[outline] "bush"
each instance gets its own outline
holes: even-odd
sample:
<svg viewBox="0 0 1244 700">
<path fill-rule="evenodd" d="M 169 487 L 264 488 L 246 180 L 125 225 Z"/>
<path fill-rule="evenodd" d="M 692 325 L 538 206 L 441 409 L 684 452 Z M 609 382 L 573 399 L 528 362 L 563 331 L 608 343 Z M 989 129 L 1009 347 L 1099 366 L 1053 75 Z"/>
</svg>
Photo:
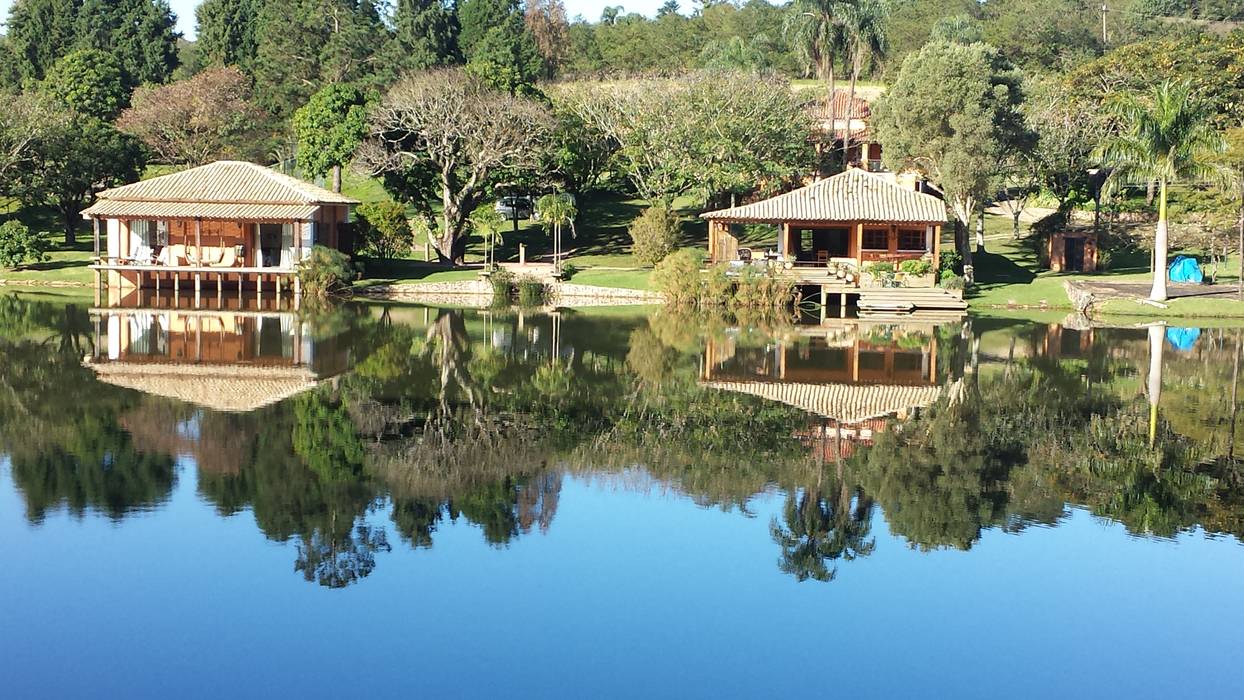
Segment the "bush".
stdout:
<svg viewBox="0 0 1244 700">
<path fill-rule="evenodd" d="M 628 231 L 632 240 L 632 251 L 639 263 L 646 266 L 655 266 L 674 251 L 681 236 L 681 228 L 678 216 L 667 207 L 655 206 L 647 209 L 631 223 Z"/>
<path fill-rule="evenodd" d="M 491 272 L 488 279 L 493 291 L 494 301 L 501 300 L 508 302 L 512 298 L 515 281 L 515 277 L 513 273 L 503 268 L 499 268 Z"/>
<path fill-rule="evenodd" d="M 901 262 L 899 268 L 903 273 L 914 276 L 923 276 L 929 273 L 932 267 L 930 262 L 922 259 L 912 259 L 910 260 L 905 260 Z"/>
<path fill-rule="evenodd" d="M 529 307 L 545 305 L 549 296 L 549 288 L 543 281 L 531 276 L 525 276 L 518 279 L 517 284 L 519 306 Z"/>
<path fill-rule="evenodd" d="M 1106 248 L 1099 247 L 1097 254 L 1097 270 L 1102 272 L 1110 270 L 1113 263 L 1113 251 Z"/>
<path fill-rule="evenodd" d="M 894 264 L 887 262 L 876 262 L 867 266 L 866 271 L 875 277 L 892 274 L 895 272 L 895 268 Z"/>
<path fill-rule="evenodd" d="M 304 295 L 323 298 L 348 294 L 351 283 L 355 276 L 355 269 L 349 257 L 342 252 L 316 244 L 312 249 L 309 256 L 298 263 L 297 273 Z"/>
<path fill-rule="evenodd" d="M 941 270 L 943 275 L 948 272 L 954 275 L 962 274 L 963 259 L 959 252 L 954 250 L 947 250 L 941 252 L 939 256 L 939 270 Z"/>
<path fill-rule="evenodd" d="M 675 306 L 693 306 L 699 303 L 703 281 L 700 270 L 705 256 L 704 252 L 697 249 L 687 249 L 669 255 L 657 264 L 652 276 L 654 287 L 665 296 L 668 303 Z"/>
<path fill-rule="evenodd" d="M 361 244 L 360 249 L 365 251 L 378 258 L 391 259 L 408 252 L 412 249 L 414 237 L 403 205 L 392 201 L 376 201 L 361 203 L 356 210 L 358 218 L 356 229 Z"/>
<path fill-rule="evenodd" d="M 794 300 L 796 289 L 792 281 L 780 278 L 771 272 L 762 272 L 748 267 L 737 279 L 731 305 L 733 309 L 765 309 L 782 307 Z"/>
<path fill-rule="evenodd" d="M 561 278 L 564 281 L 568 281 L 580 270 L 572 263 L 567 262 L 562 265 Z"/>
<path fill-rule="evenodd" d="M 965 285 L 964 277 L 951 273 L 942 277 L 940 284 L 941 287 L 948 290 L 963 290 Z"/>
<path fill-rule="evenodd" d="M 9 268 L 16 268 L 28 262 L 43 262 L 48 259 L 46 253 L 47 245 L 46 241 L 39 233 L 30 231 L 28 227 L 16 220 L 9 220 L 0 225 L 0 267 Z"/>
</svg>

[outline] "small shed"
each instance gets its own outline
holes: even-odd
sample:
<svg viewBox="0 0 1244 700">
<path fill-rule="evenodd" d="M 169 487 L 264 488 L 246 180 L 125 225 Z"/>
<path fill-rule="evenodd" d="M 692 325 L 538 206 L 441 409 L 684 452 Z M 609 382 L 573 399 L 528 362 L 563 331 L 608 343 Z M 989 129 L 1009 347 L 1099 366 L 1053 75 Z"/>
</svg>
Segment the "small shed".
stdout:
<svg viewBox="0 0 1244 700">
<path fill-rule="evenodd" d="M 1048 236 L 1046 252 L 1050 270 L 1057 272 L 1097 272 L 1098 256 L 1098 243 L 1096 233 L 1091 230 L 1067 229 L 1054 232 Z"/>
</svg>

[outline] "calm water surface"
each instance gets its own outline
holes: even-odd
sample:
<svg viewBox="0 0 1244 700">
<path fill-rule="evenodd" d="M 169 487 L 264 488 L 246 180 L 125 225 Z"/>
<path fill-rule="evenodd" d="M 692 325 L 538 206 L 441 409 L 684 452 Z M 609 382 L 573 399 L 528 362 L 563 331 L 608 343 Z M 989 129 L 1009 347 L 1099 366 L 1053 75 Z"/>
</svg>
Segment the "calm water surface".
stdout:
<svg viewBox="0 0 1244 700">
<path fill-rule="evenodd" d="M 553 314 L 367 306 L 316 314 L 158 309 L 107 311 L 0 295 L 0 646 L 0 687 L 6 697 L 434 696 L 595 697 L 779 696 L 904 697 L 1240 697 L 1244 692 L 1244 547 L 1244 472 L 1236 426 L 1241 330 L 1088 327 L 1079 324 L 975 318 L 963 323 L 729 321 L 615 310 Z"/>
</svg>

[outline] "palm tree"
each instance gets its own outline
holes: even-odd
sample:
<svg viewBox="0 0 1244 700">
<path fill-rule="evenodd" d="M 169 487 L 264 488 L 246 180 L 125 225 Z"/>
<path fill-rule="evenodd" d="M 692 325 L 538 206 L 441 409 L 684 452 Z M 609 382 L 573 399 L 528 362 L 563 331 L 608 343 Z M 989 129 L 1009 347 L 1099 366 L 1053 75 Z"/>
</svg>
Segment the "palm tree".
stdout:
<svg viewBox="0 0 1244 700">
<path fill-rule="evenodd" d="M 844 43 L 843 22 L 841 15 L 845 10 L 843 2 L 832 0 L 793 0 L 784 25 L 784 32 L 792 37 L 794 45 L 808 65 L 813 66 L 818 75 L 827 81 L 829 118 L 831 127 L 836 119 L 834 106 L 835 76 L 835 60 Z"/>
<path fill-rule="evenodd" d="M 888 24 L 890 9 L 887 0 L 854 0 L 853 2 L 841 3 L 839 10 L 843 20 L 843 25 L 851 71 L 846 134 L 843 147 L 845 153 L 849 148 L 852 135 L 852 120 L 856 87 L 865 59 L 885 57 L 888 46 Z"/>
<path fill-rule="evenodd" d="M 485 269 L 492 271 L 497 267 L 496 255 L 496 247 L 498 243 L 505 244 L 501 234 L 506 222 L 493 207 L 480 207 L 473 212 L 470 218 L 471 226 L 483 239 L 485 246 Z"/>
<path fill-rule="evenodd" d="M 541 222 L 552 231 L 554 240 L 554 268 L 556 273 L 560 274 L 562 269 L 562 256 L 561 235 L 563 226 L 568 224 L 574 236 L 574 220 L 578 213 L 573 199 L 564 193 L 545 195 L 536 202 Z"/>
<path fill-rule="evenodd" d="M 1166 80 L 1143 97 L 1128 93 L 1110 106 L 1110 111 L 1123 129 L 1099 149 L 1099 155 L 1113 170 L 1112 179 L 1134 184 L 1157 183 L 1159 195 L 1159 212 L 1154 244 L 1153 282 L 1150 297 L 1154 302 L 1167 300 L 1166 263 L 1168 250 L 1167 207 L 1168 184 L 1177 180 L 1223 179 L 1223 169 L 1212 157 L 1225 149 L 1222 136 L 1213 126 L 1209 107 L 1195 96 L 1187 82 L 1174 83 Z"/>
</svg>

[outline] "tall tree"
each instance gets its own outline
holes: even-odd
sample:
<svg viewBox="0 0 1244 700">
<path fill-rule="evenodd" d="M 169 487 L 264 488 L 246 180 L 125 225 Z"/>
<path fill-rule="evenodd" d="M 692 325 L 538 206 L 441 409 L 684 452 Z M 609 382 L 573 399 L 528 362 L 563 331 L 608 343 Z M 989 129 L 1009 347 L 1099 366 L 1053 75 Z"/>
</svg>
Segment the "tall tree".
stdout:
<svg viewBox="0 0 1244 700">
<path fill-rule="evenodd" d="M 258 25 L 262 0 L 205 0 L 196 8 L 197 38 L 196 42 L 202 63 L 209 66 L 239 66 L 249 70 L 256 56 Z"/>
<path fill-rule="evenodd" d="M 1019 75 L 995 49 L 983 44 L 964 45 L 932 41 L 918 52 L 907 57 L 895 81 L 874 109 L 873 122 L 884 148 L 885 159 L 892 170 L 914 169 L 941 187 L 956 218 L 955 234 L 957 247 L 964 260 L 965 280 L 970 284 L 975 279 L 967 230 L 983 201 L 997 184 L 998 165 L 1013 151 L 1026 147 L 1031 137 L 1024 123 L 1020 109 L 1023 99 Z"/>
<path fill-rule="evenodd" d="M 513 95 L 535 93 L 534 84 L 543 71 L 543 61 L 531 32 L 525 24 L 518 3 L 507 0 L 471 0 L 460 7 L 462 27 L 461 42 L 467 61 L 468 71 L 479 79 Z"/>
<path fill-rule="evenodd" d="M 255 83 L 265 88 L 256 96 L 261 105 L 277 116 L 285 117 L 305 103 L 323 85 L 364 81 L 379 76 L 373 65 L 376 52 L 386 44 L 388 37 L 373 0 L 267 0 L 260 11 L 257 36 L 258 46 L 254 70 Z"/>
<path fill-rule="evenodd" d="M 565 7 L 562 0 L 528 0 L 524 16 L 527 29 L 533 37 L 544 64 L 544 74 L 546 78 L 553 78 L 564 60 L 569 47 L 568 26 Z"/>
<path fill-rule="evenodd" d="M 521 19 L 522 15 L 519 0 L 461 0 L 457 6 L 461 30 L 459 42 L 468 59 L 478 45 L 491 30 L 511 23 L 514 18 Z"/>
<path fill-rule="evenodd" d="M 836 120 L 833 97 L 836 86 L 835 63 L 844 44 L 843 21 L 841 15 L 842 3 L 837 0 L 792 0 L 785 28 L 790 39 L 805 62 L 820 77 L 826 81 L 830 123 Z"/>
<path fill-rule="evenodd" d="M 417 70 L 460 63 L 462 55 L 458 40 L 461 29 L 455 7 L 440 0 L 398 0 L 392 19 L 393 31 L 388 60 L 394 65 L 396 75 L 409 70 Z"/>
<path fill-rule="evenodd" d="M 67 245 L 76 244 L 76 231 L 81 222 L 81 211 L 94 200 L 95 193 L 103 189 L 137 180 L 145 163 L 141 146 L 136 139 L 120 132 L 110 124 L 87 115 L 75 115 L 45 132 L 37 141 L 32 158 L 19 176 L 24 199 L 29 202 L 48 202 L 61 214 Z"/>
<path fill-rule="evenodd" d="M 1167 195 L 1169 186 L 1173 181 L 1190 180 L 1223 179 L 1222 165 L 1214 160 L 1225 148 L 1222 136 L 1213 126 L 1213 116 L 1210 107 L 1193 93 L 1189 84 L 1164 81 L 1145 95 L 1124 94 L 1110 107 L 1122 130 L 1107 141 L 1098 153 L 1113 170 L 1112 179 L 1131 184 L 1157 183 L 1158 192 L 1158 220 L 1155 232 L 1153 278 L 1150 300 L 1163 302 L 1167 297 L 1167 261 L 1168 246 Z"/>
<path fill-rule="evenodd" d="M 430 179 L 439 195 L 441 224 L 432 242 L 442 260 L 461 263 L 465 254 L 465 229 L 471 213 L 486 198 L 495 175 L 505 169 L 517 169 L 538 162 L 540 148 L 552 126 L 548 109 L 532 99 L 500 93 L 460 69 L 440 69 L 408 75 L 396 84 L 372 111 L 368 139 L 360 150 L 360 159 L 377 175 L 398 175 L 398 182 L 413 183 L 407 177 L 413 170 L 419 197 Z"/>
<path fill-rule="evenodd" d="M 53 66 L 40 86 L 41 90 L 62 105 L 79 113 L 109 121 L 114 120 L 128 101 L 129 94 L 124 85 L 121 68 L 111 54 L 95 49 L 83 49 L 71 53 L 62 58 Z"/>
<path fill-rule="evenodd" d="M 83 0 L 16 0 L 10 11 L 6 29 L 6 35 L 16 56 L 20 74 L 23 79 L 41 80 L 57 59 L 77 44 L 78 36 L 77 16 Z"/>
<path fill-rule="evenodd" d="M 848 105 L 854 105 L 857 84 L 866 60 L 883 58 L 887 50 L 888 40 L 889 3 L 885 0 L 856 0 L 843 4 L 842 12 L 845 49 L 851 71 Z M 850 148 L 852 137 L 852 115 L 847 115 L 847 127 L 844 142 L 844 150 Z"/>
<path fill-rule="evenodd" d="M 4 96 L 5 106 L 0 112 L 0 192 L 13 195 L 16 174 L 27 169 L 37 154 L 37 148 L 43 136 L 47 131 L 58 128 L 58 122 L 65 118 L 65 111 L 42 93 L 24 93 L 13 96 Z"/>
<path fill-rule="evenodd" d="M 306 105 L 295 112 L 292 123 L 298 142 L 298 164 L 310 176 L 319 177 L 331 172 L 332 176 L 331 186 L 334 192 L 341 192 L 341 167 L 350 161 L 366 133 L 367 119 L 366 98 L 359 89 L 343 85 L 331 85 L 316 93 Z"/>
<path fill-rule="evenodd" d="M 166 82 L 178 64 L 177 42 L 181 35 L 175 31 L 176 19 L 166 0 L 83 0 L 77 20 L 78 47 L 98 49 L 112 54 L 120 64 L 127 86 L 131 90 L 143 84 Z"/>
</svg>

